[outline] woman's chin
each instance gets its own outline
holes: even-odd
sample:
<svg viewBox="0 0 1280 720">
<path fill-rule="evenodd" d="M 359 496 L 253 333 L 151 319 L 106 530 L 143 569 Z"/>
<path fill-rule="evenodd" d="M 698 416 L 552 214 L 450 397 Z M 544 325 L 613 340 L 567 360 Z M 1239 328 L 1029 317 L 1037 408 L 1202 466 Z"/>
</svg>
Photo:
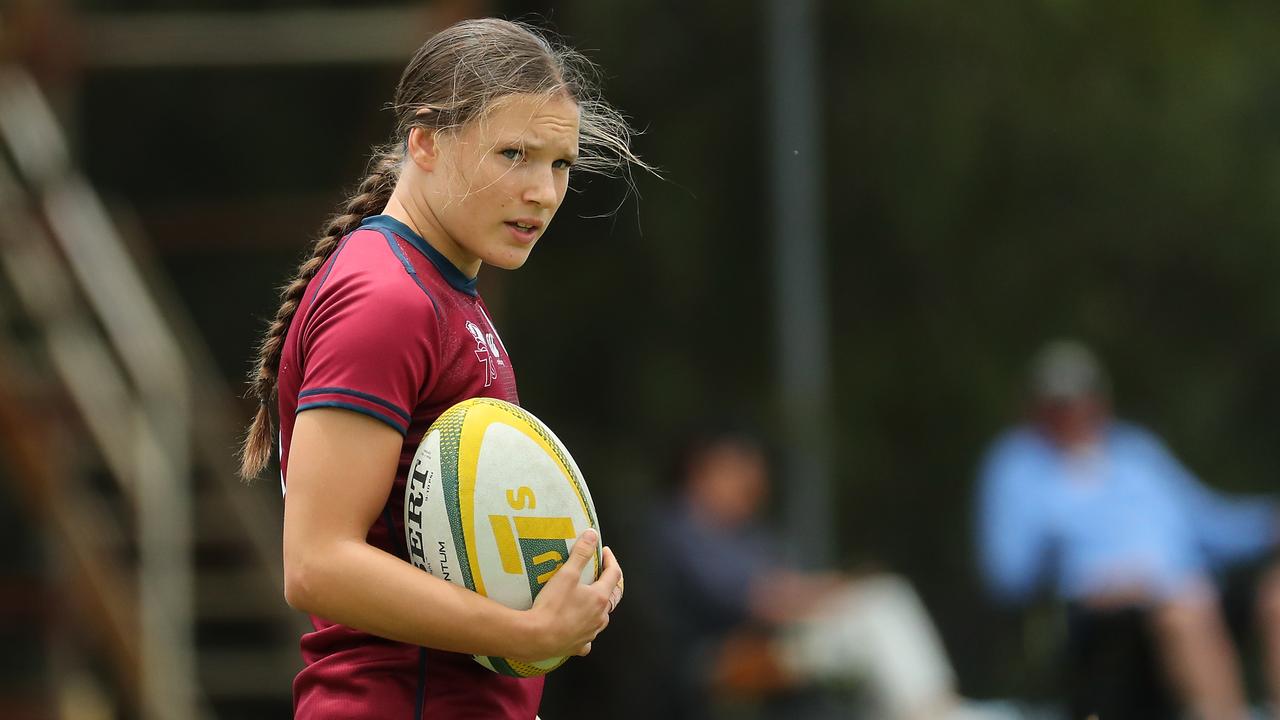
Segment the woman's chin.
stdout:
<svg viewBox="0 0 1280 720">
<path fill-rule="evenodd" d="M 522 267 L 528 259 L 530 254 L 529 252 L 524 252 L 520 253 L 505 254 L 495 257 L 486 259 L 486 264 L 498 268 L 505 270 L 516 270 Z"/>
</svg>

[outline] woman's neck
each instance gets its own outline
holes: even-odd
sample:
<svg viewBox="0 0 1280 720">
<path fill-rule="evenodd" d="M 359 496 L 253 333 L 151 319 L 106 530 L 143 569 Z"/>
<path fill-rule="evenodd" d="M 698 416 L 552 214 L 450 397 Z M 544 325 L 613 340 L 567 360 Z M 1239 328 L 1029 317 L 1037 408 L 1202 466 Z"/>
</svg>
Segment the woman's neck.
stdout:
<svg viewBox="0 0 1280 720">
<path fill-rule="evenodd" d="M 414 197 L 397 186 L 382 213 L 400 221 L 419 234 L 425 242 L 439 252 L 468 278 L 477 277 L 481 264 L 481 259 L 471 257 L 446 233 L 433 212 L 425 203 L 418 203 Z"/>
</svg>

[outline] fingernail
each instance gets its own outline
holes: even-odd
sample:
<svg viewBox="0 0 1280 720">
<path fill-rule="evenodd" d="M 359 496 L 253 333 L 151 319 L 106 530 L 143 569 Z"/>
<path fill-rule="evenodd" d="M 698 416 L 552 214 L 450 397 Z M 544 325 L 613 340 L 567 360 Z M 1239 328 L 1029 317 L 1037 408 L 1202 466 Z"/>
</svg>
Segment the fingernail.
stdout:
<svg viewBox="0 0 1280 720">
<path fill-rule="evenodd" d="M 590 528 L 583 532 L 583 538 L 589 543 L 594 545 L 598 542 L 599 538 L 597 531 Z"/>
</svg>

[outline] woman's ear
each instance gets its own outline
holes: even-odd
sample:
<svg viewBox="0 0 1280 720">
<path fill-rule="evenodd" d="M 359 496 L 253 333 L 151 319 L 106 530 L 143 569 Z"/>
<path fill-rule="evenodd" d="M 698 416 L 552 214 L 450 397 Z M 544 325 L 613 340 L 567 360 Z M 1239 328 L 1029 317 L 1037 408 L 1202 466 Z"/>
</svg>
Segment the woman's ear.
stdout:
<svg viewBox="0 0 1280 720">
<path fill-rule="evenodd" d="M 436 131 L 417 126 L 410 128 L 407 144 L 408 155 L 417 167 L 425 172 L 433 171 L 439 159 L 439 145 Z"/>
</svg>

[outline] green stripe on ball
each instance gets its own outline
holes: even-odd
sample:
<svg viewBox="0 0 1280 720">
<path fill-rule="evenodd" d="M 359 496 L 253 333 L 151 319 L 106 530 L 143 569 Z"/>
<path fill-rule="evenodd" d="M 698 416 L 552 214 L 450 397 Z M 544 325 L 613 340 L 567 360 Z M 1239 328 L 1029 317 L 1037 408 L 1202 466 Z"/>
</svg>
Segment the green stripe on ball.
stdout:
<svg viewBox="0 0 1280 720">
<path fill-rule="evenodd" d="M 459 501 L 458 452 L 467 411 L 464 405 L 448 411 L 437 420 L 441 436 L 440 447 L 440 463 L 442 488 L 444 493 L 456 558 L 465 587 L 473 591 L 476 589 L 473 581 L 461 519 L 461 505 Z"/>
</svg>

